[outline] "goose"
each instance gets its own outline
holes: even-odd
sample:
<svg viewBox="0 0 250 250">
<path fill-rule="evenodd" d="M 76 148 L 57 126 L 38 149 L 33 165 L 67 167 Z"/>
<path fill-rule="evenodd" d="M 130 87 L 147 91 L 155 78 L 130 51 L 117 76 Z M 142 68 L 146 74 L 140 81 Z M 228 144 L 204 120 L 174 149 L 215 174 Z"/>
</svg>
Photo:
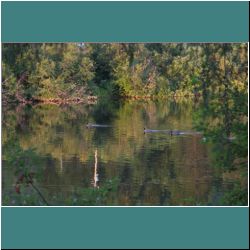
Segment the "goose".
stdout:
<svg viewBox="0 0 250 250">
<path fill-rule="evenodd" d="M 181 131 L 175 130 L 170 130 L 170 134 L 171 136 L 174 135 L 180 135 L 183 133 Z"/>
<path fill-rule="evenodd" d="M 144 126 L 144 133 L 158 133 L 156 132 L 163 133 L 167 133 L 171 135 L 171 136 L 176 135 L 199 135 L 203 133 L 199 132 L 193 131 L 188 131 L 172 130 L 158 130 L 146 129 Z"/>
</svg>

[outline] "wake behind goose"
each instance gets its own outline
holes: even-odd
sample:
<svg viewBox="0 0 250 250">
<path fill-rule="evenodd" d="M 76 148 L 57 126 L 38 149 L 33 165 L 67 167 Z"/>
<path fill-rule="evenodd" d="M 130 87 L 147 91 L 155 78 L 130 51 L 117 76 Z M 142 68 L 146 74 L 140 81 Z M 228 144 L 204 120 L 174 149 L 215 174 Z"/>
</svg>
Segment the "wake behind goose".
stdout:
<svg viewBox="0 0 250 250">
<path fill-rule="evenodd" d="M 172 135 L 170 136 L 175 135 L 199 135 L 203 133 L 196 131 L 189 131 L 173 130 L 161 130 L 145 129 L 144 127 L 144 133 L 166 133 Z"/>
<path fill-rule="evenodd" d="M 87 124 L 86 127 L 89 128 L 100 128 L 98 127 L 102 128 L 111 127 L 110 125 L 100 124 Z"/>
<path fill-rule="evenodd" d="M 144 127 L 144 133 L 157 133 L 158 132 L 167 133 L 171 130 L 160 130 L 146 129 Z"/>
</svg>

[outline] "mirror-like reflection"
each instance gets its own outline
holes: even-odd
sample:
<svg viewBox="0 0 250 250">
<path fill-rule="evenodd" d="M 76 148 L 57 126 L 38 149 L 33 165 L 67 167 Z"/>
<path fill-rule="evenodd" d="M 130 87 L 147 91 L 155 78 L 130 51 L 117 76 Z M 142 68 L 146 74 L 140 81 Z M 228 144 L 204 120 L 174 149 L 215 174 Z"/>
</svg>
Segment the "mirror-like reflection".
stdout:
<svg viewBox="0 0 250 250">
<path fill-rule="evenodd" d="M 3 158 L 3 205 L 46 205 L 45 201 L 50 205 L 129 205 L 133 206 L 144 205 L 152 206 L 191 205 L 247 205 L 247 121 L 232 121 L 230 126 L 224 123 L 232 118 L 224 116 L 231 111 L 208 110 L 203 102 L 195 102 L 191 100 L 173 100 L 165 102 L 127 102 L 113 103 L 109 101 L 101 102 L 96 105 L 69 105 L 61 106 L 51 105 L 19 106 L 8 109 L 4 108 L 2 130 Z M 155 130 L 182 131 L 193 131 L 193 133 L 144 133 L 145 128 Z M 106 126 L 85 126 L 88 124 L 97 124 Z M 223 123 L 229 130 L 224 133 Z M 32 187 L 31 183 L 38 189 L 41 195 Z M 20 189 L 15 191 L 15 185 Z M 32 172 L 35 176 L 29 177 Z"/>
</svg>

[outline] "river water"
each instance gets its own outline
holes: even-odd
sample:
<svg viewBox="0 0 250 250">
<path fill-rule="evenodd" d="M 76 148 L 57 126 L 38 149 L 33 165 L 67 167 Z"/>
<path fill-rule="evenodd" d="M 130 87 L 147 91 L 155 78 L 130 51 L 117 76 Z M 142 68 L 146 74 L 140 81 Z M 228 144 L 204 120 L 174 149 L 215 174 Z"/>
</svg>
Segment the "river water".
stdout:
<svg viewBox="0 0 250 250">
<path fill-rule="evenodd" d="M 234 184 L 241 181 L 241 171 L 226 171 L 227 164 L 235 159 L 229 159 L 230 143 L 234 143 L 233 139 L 222 145 L 221 151 L 216 149 L 214 140 L 210 140 L 196 124 L 202 122 L 200 114 L 201 104 L 192 100 L 152 102 L 144 102 L 136 101 L 116 103 L 107 100 L 94 105 L 89 104 L 69 105 L 62 106 L 50 105 L 20 106 L 3 110 L 2 138 L 3 150 L 2 174 L 3 200 L 3 205 L 44 205 L 43 200 L 30 185 L 20 185 L 20 194 L 15 189 L 18 176 L 23 171 L 35 173 L 34 184 L 50 205 L 69 206 L 107 205 L 114 206 L 148 206 L 219 205 L 225 194 L 233 190 Z M 14 152 L 16 146 L 18 150 L 19 157 L 25 157 L 25 163 L 20 168 L 18 161 L 11 163 L 9 155 Z M 179 134 L 172 134 L 162 130 L 175 130 L 189 133 Z M 96 124 L 105 126 L 87 127 L 86 124 Z M 158 131 L 144 133 L 144 128 Z M 217 165 L 219 159 L 223 159 L 222 163 L 222 167 Z"/>
</svg>

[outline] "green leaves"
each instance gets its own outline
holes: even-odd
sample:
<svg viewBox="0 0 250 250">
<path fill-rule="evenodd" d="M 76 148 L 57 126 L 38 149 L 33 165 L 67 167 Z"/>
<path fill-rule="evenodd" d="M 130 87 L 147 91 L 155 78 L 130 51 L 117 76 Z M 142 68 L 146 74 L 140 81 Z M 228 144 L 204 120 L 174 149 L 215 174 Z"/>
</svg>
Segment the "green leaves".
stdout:
<svg viewBox="0 0 250 250">
<path fill-rule="evenodd" d="M 105 88 L 105 82 L 113 83 L 113 88 L 108 88 L 111 92 L 119 97 L 126 96 L 133 96 L 156 95 L 160 96 L 173 95 L 183 96 L 195 94 L 208 93 L 219 95 L 227 88 L 242 93 L 247 93 L 247 44 L 133 44 L 119 43 L 85 44 L 83 48 L 73 43 L 65 44 L 3 44 L 3 99 L 7 101 L 15 99 L 19 100 L 37 98 L 64 98 L 72 96 L 79 97 L 93 92 L 98 94 L 97 88 Z M 79 88 L 73 88 L 76 86 L 82 88 L 82 92 L 78 93 Z M 163 80 L 167 84 L 162 84 Z"/>
</svg>

